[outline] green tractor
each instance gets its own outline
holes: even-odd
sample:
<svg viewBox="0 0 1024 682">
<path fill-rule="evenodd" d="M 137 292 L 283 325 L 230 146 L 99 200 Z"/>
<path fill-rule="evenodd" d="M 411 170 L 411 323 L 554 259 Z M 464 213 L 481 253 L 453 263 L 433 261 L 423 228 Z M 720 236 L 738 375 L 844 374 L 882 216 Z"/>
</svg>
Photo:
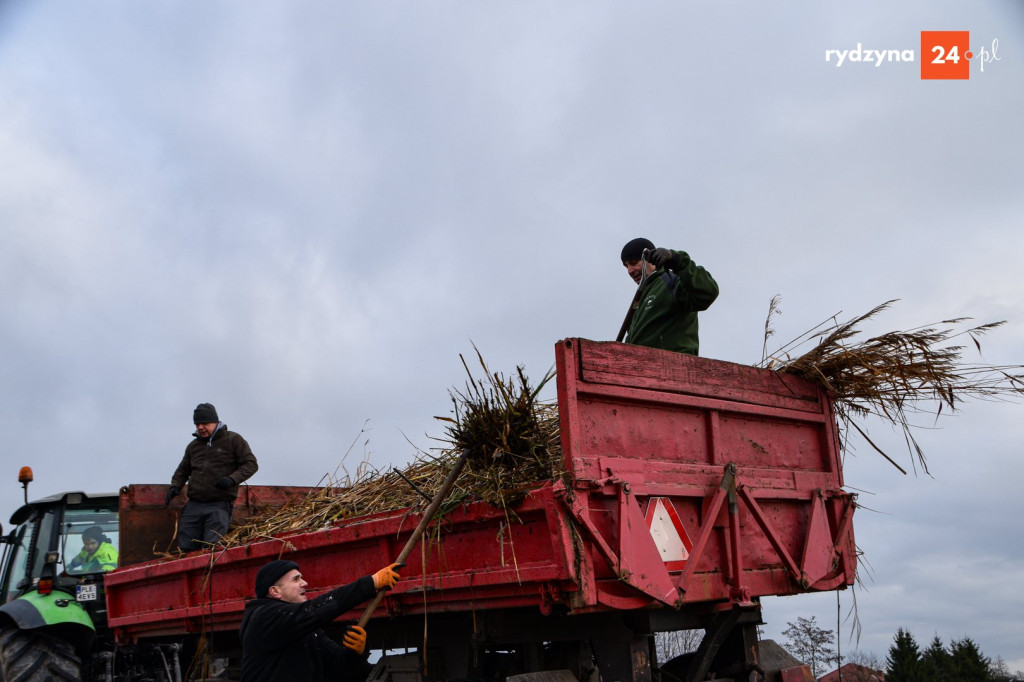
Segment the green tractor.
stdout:
<svg viewBox="0 0 1024 682">
<path fill-rule="evenodd" d="M 32 470 L 25 466 L 18 475 L 25 491 L 25 504 L 12 514 L 13 531 L 0 537 L 3 548 L 0 580 L 0 681 L 21 681 L 103 679 L 89 674 L 86 669 L 106 656 L 113 657 L 112 641 L 106 647 L 102 641 L 107 619 L 103 585 L 103 573 L 116 567 L 119 540 L 118 495 L 66 492 L 28 503 L 27 488 L 32 479 Z"/>
<path fill-rule="evenodd" d="M 174 682 L 225 677 L 232 656 L 211 656 L 209 644 L 223 635 L 225 649 L 238 644 L 236 631 L 214 635 L 186 628 L 172 634 L 156 635 L 139 640 L 118 641 L 108 623 L 105 574 L 111 570 L 154 560 L 158 547 L 173 551 L 178 512 L 184 500 L 167 503 L 167 485 L 141 484 L 123 486 L 119 493 L 66 492 L 29 502 L 27 488 L 32 479 L 31 469 L 25 466 L 19 474 L 26 502 L 10 517 L 13 528 L 7 535 L 0 526 L 0 682 L 43 682 L 54 680 L 81 682 Z M 251 514 L 305 499 L 311 488 L 301 487 L 246 486 L 243 503 L 237 504 L 232 517 L 242 523 Z"/>
</svg>

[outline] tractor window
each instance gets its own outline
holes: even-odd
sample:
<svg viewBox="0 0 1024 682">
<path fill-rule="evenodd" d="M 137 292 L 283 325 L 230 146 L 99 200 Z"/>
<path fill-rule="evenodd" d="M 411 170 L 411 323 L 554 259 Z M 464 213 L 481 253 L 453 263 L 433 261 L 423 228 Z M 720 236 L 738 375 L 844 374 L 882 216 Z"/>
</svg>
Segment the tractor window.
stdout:
<svg viewBox="0 0 1024 682">
<path fill-rule="evenodd" d="M 31 575 L 33 579 L 38 579 L 41 574 L 47 552 L 51 550 L 50 543 L 54 538 L 55 524 L 57 513 L 57 507 L 49 507 L 42 512 L 39 522 L 39 534 L 31 555 Z"/>
<path fill-rule="evenodd" d="M 115 569 L 118 563 L 119 537 L 118 515 L 116 507 L 102 506 L 70 506 L 65 509 L 63 532 L 65 570 L 71 575 L 105 572 Z"/>
<path fill-rule="evenodd" d="M 17 585 L 26 574 L 27 564 L 31 546 L 35 535 L 36 525 L 32 520 L 19 526 L 14 533 L 15 541 L 12 545 L 10 557 L 6 572 L 3 578 L 4 582 L 2 587 L 3 602 L 6 603 L 16 598 L 19 592 Z"/>
<path fill-rule="evenodd" d="M 52 537 L 56 515 L 56 508 L 51 508 L 35 512 L 30 519 L 19 526 L 15 533 L 16 541 L 12 550 L 9 565 L 9 569 L 4 577 L 3 594 L 6 601 L 14 599 L 28 585 L 22 582 L 27 578 L 34 584 L 38 579 L 45 561 L 47 549 L 47 539 Z"/>
</svg>

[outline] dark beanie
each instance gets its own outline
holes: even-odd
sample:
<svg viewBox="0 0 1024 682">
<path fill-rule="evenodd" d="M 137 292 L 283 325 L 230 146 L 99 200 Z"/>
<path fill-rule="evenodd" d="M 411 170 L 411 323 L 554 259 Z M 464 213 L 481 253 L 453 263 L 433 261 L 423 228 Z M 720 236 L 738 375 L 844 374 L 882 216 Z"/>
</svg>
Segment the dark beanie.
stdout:
<svg viewBox="0 0 1024 682">
<path fill-rule="evenodd" d="M 624 263 L 631 261 L 640 260 L 644 249 L 654 250 L 655 246 L 651 241 L 645 238 L 636 238 L 626 243 L 621 252 L 621 261 Z"/>
<path fill-rule="evenodd" d="M 198 424 L 215 423 L 220 421 L 215 407 L 209 403 L 201 403 L 194 409 L 194 424 Z"/>
<path fill-rule="evenodd" d="M 85 529 L 82 533 L 82 538 L 94 540 L 100 543 L 104 542 L 108 540 L 104 534 L 102 528 L 97 525 L 95 526 L 91 526 Z"/>
<path fill-rule="evenodd" d="M 270 562 L 263 566 L 257 574 L 255 584 L 255 592 L 257 598 L 266 598 L 269 590 L 279 579 L 293 569 L 298 570 L 299 566 L 294 561 L 278 559 Z"/>
</svg>

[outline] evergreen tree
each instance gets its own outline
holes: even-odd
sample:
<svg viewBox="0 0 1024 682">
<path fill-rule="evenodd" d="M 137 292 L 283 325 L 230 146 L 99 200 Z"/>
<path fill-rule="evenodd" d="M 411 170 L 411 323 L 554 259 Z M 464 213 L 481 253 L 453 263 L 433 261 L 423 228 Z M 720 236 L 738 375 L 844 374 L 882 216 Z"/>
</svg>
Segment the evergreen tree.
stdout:
<svg viewBox="0 0 1024 682">
<path fill-rule="evenodd" d="M 992 678 L 989 659 L 983 656 L 976 643 L 967 636 L 960 640 L 951 641 L 949 654 L 951 679 L 960 680 L 964 682 L 991 682 Z"/>
<path fill-rule="evenodd" d="M 895 635 L 894 643 L 890 648 L 886 662 L 886 682 L 925 682 L 929 679 L 923 675 L 921 663 L 921 655 L 918 645 L 910 632 L 900 628 Z"/>
<path fill-rule="evenodd" d="M 921 656 L 921 669 L 925 679 L 937 682 L 953 682 L 954 678 L 950 678 L 950 657 L 937 634 L 935 635 L 930 645 Z"/>
</svg>

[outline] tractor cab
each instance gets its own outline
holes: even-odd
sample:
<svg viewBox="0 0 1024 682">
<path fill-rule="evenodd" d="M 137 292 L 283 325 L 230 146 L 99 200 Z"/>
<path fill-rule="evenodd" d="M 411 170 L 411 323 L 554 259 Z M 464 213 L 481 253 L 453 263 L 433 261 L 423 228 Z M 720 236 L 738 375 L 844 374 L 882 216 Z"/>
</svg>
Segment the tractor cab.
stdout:
<svg viewBox="0 0 1024 682">
<path fill-rule="evenodd" d="M 11 532 L 0 537 L 3 547 L 3 559 L 0 565 L 0 604 L 7 604 L 31 592 L 47 595 L 55 591 L 65 593 L 84 607 L 94 621 L 106 622 L 106 612 L 102 586 L 102 575 L 117 567 L 119 542 L 118 494 L 88 494 L 81 492 L 65 492 L 24 504 L 11 516 Z"/>
</svg>

